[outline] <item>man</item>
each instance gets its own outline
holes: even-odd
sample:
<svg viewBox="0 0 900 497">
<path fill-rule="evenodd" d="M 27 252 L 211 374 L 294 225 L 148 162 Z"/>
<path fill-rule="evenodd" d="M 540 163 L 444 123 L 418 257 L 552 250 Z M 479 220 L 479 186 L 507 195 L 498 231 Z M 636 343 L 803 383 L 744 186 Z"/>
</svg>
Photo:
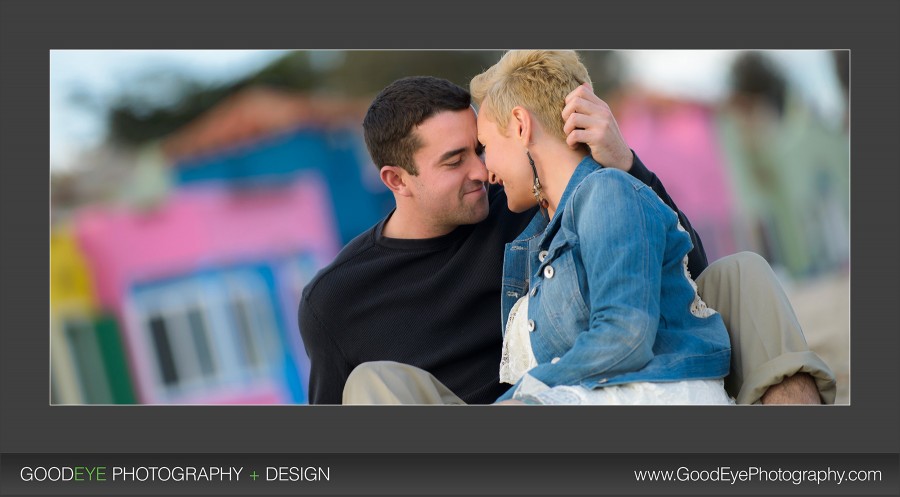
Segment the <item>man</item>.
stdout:
<svg viewBox="0 0 900 497">
<path fill-rule="evenodd" d="M 500 301 L 504 246 L 529 225 L 535 210 L 516 215 L 508 210 L 504 190 L 488 183 L 469 93 L 448 81 L 428 76 L 397 80 L 382 91 L 371 104 L 363 123 L 367 147 L 385 185 L 394 193 L 396 208 L 387 218 L 349 243 L 304 289 L 299 311 L 300 330 L 311 362 L 309 391 L 311 403 L 491 403 L 508 389 L 498 379 L 502 332 Z M 798 327 L 781 326 L 776 333 L 774 356 L 766 341 L 762 358 L 755 357 L 747 368 L 737 350 L 734 394 L 747 403 L 756 401 L 769 391 L 788 393 L 782 400 L 793 403 L 818 401 L 819 395 L 833 399 L 833 375 L 807 347 Z M 695 243 L 688 262 L 692 274 L 700 274 L 708 265 L 699 239 L 654 174 L 648 170 L 624 143 L 609 108 L 585 86 L 569 95 L 563 113 L 571 146 L 586 142 L 598 163 L 625 170 L 652 188 L 676 212 Z M 750 274 L 759 273 L 754 261 L 743 259 L 722 265 L 724 271 L 714 271 L 728 299 L 747 286 L 761 286 Z M 785 298 L 767 306 L 789 308 L 783 312 L 767 310 L 790 324 L 791 312 Z M 759 378 L 758 368 L 775 360 L 779 367 L 772 378 Z M 762 342 L 751 332 L 731 342 L 756 344 Z M 745 394 L 742 378 L 749 375 L 754 382 Z M 807 373 L 817 374 L 816 385 Z M 702 296 L 715 309 L 708 294 Z"/>
</svg>

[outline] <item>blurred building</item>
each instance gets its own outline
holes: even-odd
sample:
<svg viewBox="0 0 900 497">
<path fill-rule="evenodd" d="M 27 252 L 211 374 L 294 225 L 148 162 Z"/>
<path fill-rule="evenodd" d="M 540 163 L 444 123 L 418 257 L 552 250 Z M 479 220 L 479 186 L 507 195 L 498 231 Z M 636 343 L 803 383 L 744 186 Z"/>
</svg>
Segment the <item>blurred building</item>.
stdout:
<svg viewBox="0 0 900 497">
<path fill-rule="evenodd" d="M 627 142 L 647 166 L 660 178 L 669 194 L 690 220 L 694 228 L 700 235 L 710 262 L 736 251 L 734 218 L 737 207 L 733 200 L 732 188 L 716 130 L 716 109 L 707 104 L 664 97 L 659 95 L 633 90 L 622 95 L 616 103 L 617 121 Z"/>
<path fill-rule="evenodd" d="M 92 277 L 86 264 L 84 255 L 73 237 L 71 227 L 64 225 L 56 228 L 51 236 L 50 322 L 51 360 L 51 404 L 113 403 L 126 404 L 135 403 L 135 394 L 121 339 L 120 329 L 114 317 L 102 312 L 95 298 Z"/>
<path fill-rule="evenodd" d="M 788 89 L 782 106 L 774 106 L 758 98 L 738 98 L 720 106 L 666 97 L 635 90 L 618 95 L 614 104 L 618 122 L 624 137 L 649 168 L 660 177 L 669 193 L 700 234 L 710 261 L 741 250 L 749 250 L 761 254 L 776 268 L 795 278 L 804 278 L 846 269 L 849 259 L 849 137 L 843 128 L 825 125 L 799 97 Z"/>
<path fill-rule="evenodd" d="M 133 383 L 133 396 L 139 403 L 305 403 L 309 364 L 298 332 L 296 315 L 301 289 L 320 268 L 329 263 L 342 245 L 385 215 L 391 199 L 364 152 L 359 126 L 365 106 L 357 103 L 302 96 L 253 88 L 237 94 L 139 156 L 132 165 L 132 180 L 121 185 L 126 201 L 82 207 L 74 214 L 71 245 L 83 254 L 82 277 L 90 282 L 93 306 L 115 317 L 121 332 L 120 362 Z M 108 371 L 90 372 L 87 359 L 65 369 L 65 362 L 54 361 L 54 398 L 72 402 L 120 402 L 118 397 L 105 394 L 74 396 L 77 381 L 57 381 L 56 377 L 108 377 L 116 374 Z M 52 259 L 62 264 L 64 251 L 53 249 Z M 72 356 L 53 344 L 53 355 Z M 52 295 L 54 309 L 64 302 Z"/>
</svg>

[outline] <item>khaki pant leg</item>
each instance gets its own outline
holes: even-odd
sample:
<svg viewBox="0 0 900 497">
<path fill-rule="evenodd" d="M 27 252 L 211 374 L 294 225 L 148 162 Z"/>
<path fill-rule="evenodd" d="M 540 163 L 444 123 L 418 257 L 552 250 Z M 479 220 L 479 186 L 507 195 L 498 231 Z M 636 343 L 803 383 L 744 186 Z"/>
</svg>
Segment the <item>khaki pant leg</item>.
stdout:
<svg viewBox="0 0 900 497">
<path fill-rule="evenodd" d="M 435 404 L 439 405 L 454 404 L 466 404 L 431 374 L 417 367 L 390 361 L 376 361 L 361 364 L 352 371 L 345 384 L 342 401 L 344 405 L 384 405 Z"/>
<path fill-rule="evenodd" d="M 732 346 L 731 373 L 725 380 L 726 390 L 741 404 L 757 403 L 768 388 L 799 372 L 809 373 L 814 378 L 824 403 L 833 404 L 836 391 L 834 374 L 818 355 L 809 350 L 798 320 L 788 299 L 767 261 L 760 256 L 750 252 L 742 252 L 719 260 L 710 265 L 696 280 L 701 298 L 712 308 L 720 313 L 729 332 Z"/>
</svg>

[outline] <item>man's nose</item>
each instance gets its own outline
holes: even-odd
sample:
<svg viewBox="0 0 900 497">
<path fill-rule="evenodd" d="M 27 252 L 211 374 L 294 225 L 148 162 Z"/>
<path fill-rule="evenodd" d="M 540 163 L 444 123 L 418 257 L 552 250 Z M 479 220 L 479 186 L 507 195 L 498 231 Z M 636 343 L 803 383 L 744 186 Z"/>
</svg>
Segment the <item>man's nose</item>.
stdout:
<svg viewBox="0 0 900 497">
<path fill-rule="evenodd" d="M 484 163 L 480 157 L 476 157 L 470 170 L 470 178 L 474 180 L 480 181 L 483 183 L 487 183 L 489 179 L 489 174 L 486 167 Z"/>
</svg>

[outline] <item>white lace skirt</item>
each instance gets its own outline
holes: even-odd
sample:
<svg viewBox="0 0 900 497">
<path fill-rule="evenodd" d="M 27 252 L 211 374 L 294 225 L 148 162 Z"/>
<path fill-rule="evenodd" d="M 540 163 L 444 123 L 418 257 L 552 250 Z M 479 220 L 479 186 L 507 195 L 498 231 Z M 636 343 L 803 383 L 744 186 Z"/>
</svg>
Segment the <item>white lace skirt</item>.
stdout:
<svg viewBox="0 0 900 497">
<path fill-rule="evenodd" d="M 537 365 L 530 342 L 530 335 L 527 329 L 528 301 L 527 296 L 519 299 L 514 306 L 509 317 L 504 337 L 500 371 L 500 381 L 511 384 L 523 379 L 513 397 L 529 404 L 584 405 L 726 405 L 735 403 L 724 391 L 724 380 L 690 380 L 670 382 L 637 382 L 592 389 L 580 386 L 565 386 L 549 387 L 540 381 L 528 375 L 527 371 Z"/>
</svg>

